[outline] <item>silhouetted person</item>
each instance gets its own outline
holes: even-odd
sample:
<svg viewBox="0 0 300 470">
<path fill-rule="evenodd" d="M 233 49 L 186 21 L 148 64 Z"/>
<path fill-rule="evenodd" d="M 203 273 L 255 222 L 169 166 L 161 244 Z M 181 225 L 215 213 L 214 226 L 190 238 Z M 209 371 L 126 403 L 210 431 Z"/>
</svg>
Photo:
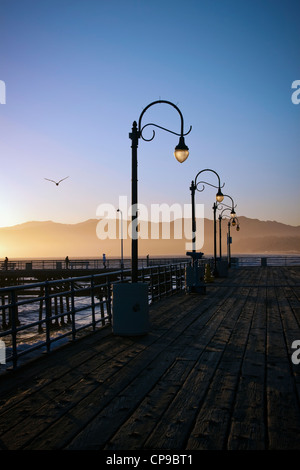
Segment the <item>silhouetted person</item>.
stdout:
<svg viewBox="0 0 300 470">
<path fill-rule="evenodd" d="M 69 260 L 68 255 L 65 259 L 66 267 L 67 270 L 69 267 Z"/>
<path fill-rule="evenodd" d="M 103 257 L 103 265 L 105 269 L 106 267 L 106 256 L 104 252 Z"/>
<path fill-rule="evenodd" d="M 4 269 L 7 270 L 8 270 L 8 259 L 9 258 L 5 257 L 4 264 Z"/>
</svg>

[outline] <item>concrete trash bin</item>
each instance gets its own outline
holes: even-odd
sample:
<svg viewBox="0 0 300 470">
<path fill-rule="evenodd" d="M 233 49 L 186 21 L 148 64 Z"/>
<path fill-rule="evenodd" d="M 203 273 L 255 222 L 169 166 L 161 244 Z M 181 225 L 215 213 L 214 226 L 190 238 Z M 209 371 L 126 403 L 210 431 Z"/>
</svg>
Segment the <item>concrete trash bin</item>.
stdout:
<svg viewBox="0 0 300 470">
<path fill-rule="evenodd" d="M 187 266 L 185 269 L 185 286 L 186 292 L 193 293 L 200 293 L 205 294 L 206 292 L 206 288 L 204 280 L 204 266 L 195 267 L 191 266 Z"/>
<path fill-rule="evenodd" d="M 148 287 L 148 283 L 118 283 L 113 284 L 112 293 L 112 326 L 113 334 L 118 335 L 130 336 L 143 335 L 149 332 L 150 325 L 149 320 Z"/>
</svg>

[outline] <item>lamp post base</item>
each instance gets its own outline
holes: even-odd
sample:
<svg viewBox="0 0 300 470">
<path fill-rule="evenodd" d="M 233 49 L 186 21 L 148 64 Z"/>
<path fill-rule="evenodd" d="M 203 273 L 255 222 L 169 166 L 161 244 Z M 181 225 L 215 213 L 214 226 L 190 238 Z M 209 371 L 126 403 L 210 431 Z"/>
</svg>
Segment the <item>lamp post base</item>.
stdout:
<svg viewBox="0 0 300 470">
<path fill-rule="evenodd" d="M 187 293 L 191 293 L 206 294 L 206 288 L 204 280 L 204 267 L 200 266 L 201 267 L 195 266 L 188 266 L 185 270 L 185 285 L 186 291 Z"/>
<path fill-rule="evenodd" d="M 148 283 L 119 283 L 117 284 L 113 284 L 112 299 L 112 326 L 113 334 L 121 336 L 136 336 L 148 334 L 150 328 L 149 315 L 148 292 Z"/>
</svg>

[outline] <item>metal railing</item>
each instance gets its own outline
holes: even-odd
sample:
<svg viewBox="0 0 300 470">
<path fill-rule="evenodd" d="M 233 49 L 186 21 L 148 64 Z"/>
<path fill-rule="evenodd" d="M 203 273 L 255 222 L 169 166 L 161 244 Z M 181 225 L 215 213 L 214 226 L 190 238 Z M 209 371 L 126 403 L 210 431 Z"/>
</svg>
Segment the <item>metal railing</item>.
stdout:
<svg viewBox="0 0 300 470">
<path fill-rule="evenodd" d="M 111 323 L 112 313 L 112 287 L 114 283 L 130 281 L 130 269 L 105 273 L 7 287 L 0 289 L 0 298 L 1 304 L 0 347 L 5 342 L 6 366 L 16 368 L 22 360 L 33 356 L 37 350 L 47 352 L 53 349 L 53 343 L 60 344 L 70 337 L 73 341 L 84 331 L 94 331 Z M 150 304 L 167 295 L 171 295 L 185 288 L 185 267 L 191 263 L 187 261 L 182 263 L 147 267 L 139 269 L 139 280 L 149 284 L 148 299 Z"/>
<path fill-rule="evenodd" d="M 231 266 L 234 267 L 257 266 L 300 266 L 300 256 L 295 255 L 285 256 L 284 255 L 278 256 L 272 255 L 274 256 L 248 256 L 244 256 L 232 257 L 231 260 Z"/>
<path fill-rule="evenodd" d="M 45 260 L 41 259 L 11 260 L 4 260 L 0 262 L 0 271 L 17 271 L 24 270 L 28 271 L 33 270 L 55 270 L 70 269 L 74 270 L 79 269 L 97 269 L 101 270 L 105 268 L 114 269 L 122 269 L 122 260 L 119 258 L 107 258 L 104 263 L 103 258 L 89 259 L 74 259 L 70 258 L 68 261 L 65 259 L 54 259 Z M 139 259 L 139 267 L 143 267 L 177 263 L 186 261 L 187 257 L 153 258 L 147 257 Z M 131 258 L 123 258 L 123 266 L 126 270 L 131 268 Z"/>
<path fill-rule="evenodd" d="M 122 268 L 122 260 L 119 258 L 111 258 L 107 259 L 104 267 L 103 260 L 99 259 L 70 259 L 67 265 L 66 259 L 44 260 L 39 259 L 33 260 L 8 260 L 6 264 L 4 261 L 0 262 L 0 271 L 19 271 L 44 270 L 62 270 L 66 269 L 75 270 L 89 270 L 87 269 L 102 270 L 105 268 L 118 270 Z M 271 266 L 285 266 L 300 265 L 300 256 L 294 255 L 282 255 L 278 256 L 274 255 L 241 255 L 231 257 L 232 265 L 245 266 L 259 266 L 265 263 Z M 188 257 L 167 257 L 163 258 L 139 258 L 139 268 L 169 264 L 176 264 L 182 262 L 186 262 L 191 259 Z M 130 269 L 131 265 L 131 259 L 126 257 L 123 261 L 124 269 Z M 200 264 L 209 260 L 205 257 L 198 261 Z M 224 257 L 221 259 L 228 259 Z"/>
</svg>

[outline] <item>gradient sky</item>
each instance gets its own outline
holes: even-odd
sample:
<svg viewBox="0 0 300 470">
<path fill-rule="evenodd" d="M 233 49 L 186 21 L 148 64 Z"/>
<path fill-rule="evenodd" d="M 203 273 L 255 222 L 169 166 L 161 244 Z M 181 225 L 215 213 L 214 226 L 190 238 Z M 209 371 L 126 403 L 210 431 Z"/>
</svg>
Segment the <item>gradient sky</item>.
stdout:
<svg viewBox="0 0 300 470">
<path fill-rule="evenodd" d="M 148 143 L 140 139 L 138 151 L 139 171 L 139 202 L 149 206 L 153 203 L 190 203 L 190 182 L 201 169 L 210 168 L 218 172 L 225 185 L 223 191 L 234 198 L 237 214 L 262 220 L 274 220 L 293 225 L 300 225 L 299 197 L 300 153 L 300 106 L 292 103 L 292 82 L 300 79 L 299 53 L 300 39 L 299 17 L 300 0 L 125 0 L 0 0 L 0 79 L 6 83 L 6 104 L 0 104 L 0 143 L 1 173 L 0 198 L 0 226 L 13 225 L 32 220 L 52 220 L 57 222 L 74 223 L 96 217 L 97 207 L 103 203 L 112 203 L 117 209 L 119 196 L 127 196 L 130 204 L 131 180 L 131 142 L 128 137 L 132 124 L 148 104 L 159 99 L 171 101 L 179 107 L 184 117 L 185 131 L 192 125 L 192 132 L 185 138 L 191 152 L 188 160 L 180 165 L 172 155 L 179 138 L 157 128 L 155 139 Z M 144 113 L 143 124 L 154 122 L 176 132 L 180 131 L 180 117 L 173 108 L 159 103 Z M 203 192 L 196 195 L 196 202 L 205 204 L 205 216 L 211 218 L 215 190 L 207 185 Z M 60 179 L 66 176 L 71 176 L 58 187 L 43 178 Z M 207 172 L 204 179 L 214 184 L 217 180 Z M 149 128 L 144 134 L 149 138 L 153 133 Z"/>
</svg>

